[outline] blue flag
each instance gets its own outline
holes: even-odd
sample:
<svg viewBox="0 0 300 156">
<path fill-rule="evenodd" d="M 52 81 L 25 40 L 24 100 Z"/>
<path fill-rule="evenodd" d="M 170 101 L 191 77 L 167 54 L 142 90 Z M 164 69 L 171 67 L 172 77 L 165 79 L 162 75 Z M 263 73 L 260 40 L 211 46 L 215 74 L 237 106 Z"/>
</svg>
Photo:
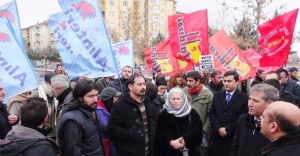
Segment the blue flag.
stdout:
<svg viewBox="0 0 300 156">
<path fill-rule="evenodd" d="M 48 24 L 54 33 L 56 38 L 56 44 L 70 79 L 74 79 L 80 76 L 86 76 L 90 78 L 103 77 L 114 75 L 116 75 L 117 71 L 112 49 L 99 5 L 97 0 L 76 0 L 65 0 L 63 1 L 59 1 L 61 8 L 62 6 L 63 13 L 51 15 Z"/>
<path fill-rule="evenodd" d="M 21 47 L 21 48 L 25 49 L 24 47 L 24 43 L 22 35 L 22 30 L 20 24 L 18 12 L 17 8 L 17 4 L 16 4 L 15 0 L 12 1 L 4 5 L 0 6 L 0 19 L 2 19 L 4 18 L 9 20 L 10 24 L 11 25 L 13 29 L 13 33 L 15 34 L 17 42 L 18 42 Z"/>
<path fill-rule="evenodd" d="M 112 45 L 113 47 L 115 58 L 115 59 L 117 66 L 118 77 L 121 78 L 122 76 L 122 68 L 125 66 L 131 66 L 133 70 L 134 68 L 134 56 L 133 45 L 133 41 L 131 40 L 127 40 L 129 41 L 120 42 Z"/>
<path fill-rule="evenodd" d="M 12 96 L 35 88 L 39 85 L 39 81 L 35 72 L 25 52 L 19 45 L 15 37 L 7 23 L 3 22 L 5 20 L 1 20 L 0 25 L 0 74 L 0 78 L 2 79 L 2 83 L 4 87 L 6 92 L 6 96 L 5 101 L 8 101 L 8 98 Z"/>
</svg>

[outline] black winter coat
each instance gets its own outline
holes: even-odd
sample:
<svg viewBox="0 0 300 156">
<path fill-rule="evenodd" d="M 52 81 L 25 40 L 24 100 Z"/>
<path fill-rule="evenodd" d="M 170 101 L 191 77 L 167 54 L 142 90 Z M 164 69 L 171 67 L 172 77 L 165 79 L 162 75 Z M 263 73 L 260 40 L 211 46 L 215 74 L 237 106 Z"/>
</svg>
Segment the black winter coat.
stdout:
<svg viewBox="0 0 300 156">
<path fill-rule="evenodd" d="M 70 105 L 64 110 L 59 124 L 58 135 L 58 142 L 61 149 L 63 155 L 78 155 L 93 156 L 95 155 L 100 156 L 104 156 L 102 147 L 101 138 L 101 132 L 98 119 L 94 117 L 93 112 L 85 104 L 72 101 Z"/>
<path fill-rule="evenodd" d="M 125 93 L 113 106 L 111 111 L 110 116 L 107 127 L 107 132 L 119 145 L 118 152 L 119 156 L 145 156 L 145 132 L 142 115 L 140 110 L 138 106 L 140 104 L 131 97 L 129 93 Z M 151 114 L 149 108 L 149 104 L 150 104 L 149 100 L 146 96 L 143 101 L 146 110 L 148 126 L 149 139 L 150 155 L 154 154 L 153 153 L 153 148 L 154 128 L 153 122 L 151 118 Z"/>
<path fill-rule="evenodd" d="M 6 105 L 5 105 L 1 103 L 0 104 L 0 139 L 4 139 L 8 132 L 12 129 L 12 125 L 8 122 L 8 119 L 9 113 L 6 108 Z M 18 123 L 17 121 L 16 123 Z"/>
<path fill-rule="evenodd" d="M 260 156 L 261 154 L 261 148 L 262 148 L 271 142 L 260 133 L 260 127 L 256 127 L 254 119 L 254 116 L 250 115 L 247 113 L 240 116 L 237 122 L 237 130 L 234 137 L 232 145 L 231 154 L 230 156 Z"/>
<path fill-rule="evenodd" d="M 226 103 L 226 91 L 221 91 L 215 94 L 213 100 L 211 109 L 209 113 L 209 118 L 213 131 L 212 137 L 211 140 L 211 144 L 209 148 L 209 155 L 212 156 L 230 156 L 232 142 L 236 129 L 236 123 L 240 115 L 248 112 L 248 95 L 236 89 L 232 96 L 230 101 L 228 105 Z M 218 132 L 218 131 L 221 127 L 225 127 L 227 133 L 227 137 L 221 137 Z"/>
<path fill-rule="evenodd" d="M 262 149 L 262 153 L 261 156 L 299 156 L 300 154 L 300 132 L 297 132 L 297 133 L 280 138 L 277 140 L 273 142 L 272 142 Z"/>
<path fill-rule="evenodd" d="M 180 118 L 176 117 L 172 114 L 169 114 L 165 109 L 159 114 L 159 118 L 157 124 L 157 128 L 155 136 L 155 156 L 175 156 L 180 155 L 183 153 L 179 150 L 173 149 L 170 144 L 170 140 L 175 140 L 181 137 L 183 137 L 186 145 L 185 145 L 189 150 L 189 156 L 194 150 L 196 145 L 200 145 L 201 144 L 203 135 L 202 122 L 199 115 L 198 114 L 193 108 L 190 113 L 191 117 L 191 128 L 190 130 L 189 121 L 189 116 L 184 117 Z"/>
<path fill-rule="evenodd" d="M 120 79 L 121 80 L 117 79 L 109 83 L 108 86 L 109 87 L 115 88 L 117 91 L 122 93 L 122 96 L 124 93 L 128 93 L 129 91 L 128 86 L 127 88 L 126 81 L 128 81 L 122 78 Z M 121 81 L 121 85 L 120 83 Z"/>
<path fill-rule="evenodd" d="M 285 84 L 282 84 L 282 90 L 293 94 L 294 95 L 296 104 L 299 105 L 300 103 L 300 85 L 297 84 L 296 81 L 290 79 L 289 78 Z"/>
</svg>

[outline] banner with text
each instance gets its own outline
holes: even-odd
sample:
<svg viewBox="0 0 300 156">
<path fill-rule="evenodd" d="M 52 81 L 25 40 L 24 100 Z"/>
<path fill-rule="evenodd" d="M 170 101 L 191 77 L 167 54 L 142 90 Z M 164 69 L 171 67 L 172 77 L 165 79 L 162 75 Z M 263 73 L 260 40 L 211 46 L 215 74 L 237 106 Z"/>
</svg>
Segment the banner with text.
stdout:
<svg viewBox="0 0 300 156">
<path fill-rule="evenodd" d="M 243 54 L 241 50 L 239 48 L 233 41 L 225 32 L 224 30 L 221 30 L 209 39 L 210 44 L 209 51 L 210 49 L 210 54 L 213 54 L 214 58 L 214 69 L 222 71 L 224 73 L 230 70 L 234 70 L 238 73 L 240 77 L 240 81 L 244 80 L 250 77 L 254 71 L 255 72 L 257 71 Z"/>
<path fill-rule="evenodd" d="M 0 27 L 0 65 L 1 63 L 0 70 L 0 78 L 2 79 L 2 83 L 5 89 L 6 95 L 4 102 L 8 100 L 11 96 L 31 90 L 35 88 L 39 85 L 39 81 L 35 72 L 23 48 L 21 48 L 13 33 L 11 28 L 8 25 L 10 24 L 2 22 L 5 20 L 1 20 Z"/>
<path fill-rule="evenodd" d="M 14 35 L 21 48 L 25 49 L 24 47 L 24 43 L 22 35 L 22 31 L 19 19 L 19 16 L 16 1 L 14 0 L 4 5 L 0 6 L 0 19 L 3 18 L 8 19 L 12 28 Z"/>
<path fill-rule="evenodd" d="M 258 51 L 252 48 L 251 48 L 243 52 L 243 53 L 245 56 L 253 66 L 254 67 L 259 67 L 259 61 L 262 56 Z"/>
<path fill-rule="evenodd" d="M 290 51 L 290 46 L 292 42 L 294 30 L 294 28 L 296 21 L 298 12 L 298 8 L 294 10 L 279 16 L 269 21 L 258 27 L 258 31 L 260 32 L 261 36 L 259 42 L 263 55 L 259 62 L 260 62 L 260 66 L 264 67 L 277 66 L 285 66 L 287 62 Z"/>
<path fill-rule="evenodd" d="M 208 69 L 210 71 L 214 70 L 214 64 L 213 55 L 211 54 L 209 55 L 204 55 L 200 56 L 200 67 L 201 71 L 204 69 Z"/>
<path fill-rule="evenodd" d="M 170 76 L 180 71 L 182 72 L 185 71 L 192 70 L 191 67 L 191 63 L 187 63 L 186 61 L 177 60 L 176 58 L 171 55 L 170 40 L 168 39 L 164 41 L 162 41 L 155 46 L 153 47 L 146 48 L 144 51 L 146 62 L 146 72 L 149 73 L 153 72 L 156 73 L 162 73 L 163 75 Z"/>
<path fill-rule="evenodd" d="M 179 14 L 173 15 L 168 17 L 168 27 L 170 39 L 170 44 L 172 51 L 172 55 L 179 59 L 184 60 L 198 64 L 199 62 L 199 58 L 201 55 L 205 55 L 209 54 L 208 45 L 208 27 L 207 14 L 207 10 L 197 11 L 192 13 L 186 14 Z"/>
<path fill-rule="evenodd" d="M 117 74 L 116 61 L 115 63 L 114 54 L 112 48 L 104 22 L 100 7 L 97 0 L 92 0 L 78 1 L 77 3 L 67 0 L 60 1 L 65 8 L 63 8 L 63 13 L 51 15 L 48 24 L 54 33 L 56 40 L 56 44 L 66 69 L 68 72 L 70 79 L 74 79 L 80 76 L 85 76 L 91 78 L 111 76 Z"/>
</svg>

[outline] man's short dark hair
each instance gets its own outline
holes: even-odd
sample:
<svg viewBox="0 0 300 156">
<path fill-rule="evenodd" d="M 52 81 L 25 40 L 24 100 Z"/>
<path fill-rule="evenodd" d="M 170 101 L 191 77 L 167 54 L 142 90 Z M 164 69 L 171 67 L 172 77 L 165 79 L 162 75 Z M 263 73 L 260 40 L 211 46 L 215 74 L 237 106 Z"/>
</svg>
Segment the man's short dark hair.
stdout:
<svg viewBox="0 0 300 156">
<path fill-rule="evenodd" d="M 281 69 L 277 69 L 276 71 L 280 76 L 280 73 L 284 72 L 287 77 L 288 75 L 288 71 L 286 69 L 280 68 Z"/>
<path fill-rule="evenodd" d="M 48 110 L 47 103 L 44 99 L 36 97 L 30 97 L 21 107 L 21 124 L 23 125 L 27 125 L 36 126 L 36 127 L 41 125 L 48 114 Z"/>
<path fill-rule="evenodd" d="M 239 76 L 237 72 L 235 71 L 228 71 L 224 73 L 224 77 L 231 76 L 233 76 L 235 81 L 238 81 L 239 80 Z"/>
<path fill-rule="evenodd" d="M 156 79 L 155 84 L 158 88 L 161 84 L 162 85 L 167 86 L 167 80 L 166 82 L 165 78 L 158 78 L 160 79 Z"/>
<path fill-rule="evenodd" d="M 211 74 L 211 78 L 216 78 L 214 77 L 223 73 L 219 70 L 214 70 Z"/>
<path fill-rule="evenodd" d="M 62 66 L 61 67 L 63 66 L 61 64 L 57 64 L 56 67 Z"/>
<path fill-rule="evenodd" d="M 146 82 L 146 89 L 145 96 L 146 94 L 149 98 L 151 100 L 155 99 L 158 95 L 158 91 L 157 86 L 150 82 Z"/>
<path fill-rule="evenodd" d="M 79 100 L 79 98 L 81 98 L 86 94 L 94 89 L 98 91 L 98 85 L 94 82 L 90 80 L 85 79 L 80 81 L 78 81 L 73 90 L 73 97 L 75 100 Z"/>
<path fill-rule="evenodd" d="M 122 73 L 124 69 L 125 68 L 130 68 L 133 73 L 133 68 L 131 66 L 127 65 L 122 68 Z"/>
<path fill-rule="evenodd" d="M 277 77 L 278 79 L 276 80 L 280 80 L 281 79 L 280 74 L 275 71 L 271 71 L 269 72 L 265 75 L 273 74 L 277 75 Z"/>
<path fill-rule="evenodd" d="M 127 88 L 129 84 L 133 85 L 134 84 L 134 80 L 139 77 L 143 77 L 145 81 L 146 83 L 146 81 L 143 75 L 141 74 L 133 74 L 135 75 L 131 75 L 126 82 L 126 84 Z"/>
<path fill-rule="evenodd" d="M 199 81 L 201 77 L 199 72 L 197 71 L 191 71 L 187 73 L 187 78 L 193 78 L 197 83 L 198 79 Z"/>
<path fill-rule="evenodd" d="M 295 71 L 299 72 L 297 71 L 299 70 L 295 67 L 291 67 L 289 70 L 290 74 L 291 73 Z"/>
</svg>

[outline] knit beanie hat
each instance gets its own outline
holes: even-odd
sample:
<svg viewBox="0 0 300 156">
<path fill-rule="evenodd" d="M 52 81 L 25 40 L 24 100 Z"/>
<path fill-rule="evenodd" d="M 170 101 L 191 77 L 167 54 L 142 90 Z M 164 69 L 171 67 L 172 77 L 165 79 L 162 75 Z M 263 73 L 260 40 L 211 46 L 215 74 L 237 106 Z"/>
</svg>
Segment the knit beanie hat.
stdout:
<svg viewBox="0 0 300 156">
<path fill-rule="evenodd" d="M 103 101 L 107 101 L 114 97 L 115 96 L 119 96 L 122 94 L 115 89 L 111 87 L 108 87 L 106 88 L 102 91 L 100 95 L 100 99 Z"/>
</svg>

